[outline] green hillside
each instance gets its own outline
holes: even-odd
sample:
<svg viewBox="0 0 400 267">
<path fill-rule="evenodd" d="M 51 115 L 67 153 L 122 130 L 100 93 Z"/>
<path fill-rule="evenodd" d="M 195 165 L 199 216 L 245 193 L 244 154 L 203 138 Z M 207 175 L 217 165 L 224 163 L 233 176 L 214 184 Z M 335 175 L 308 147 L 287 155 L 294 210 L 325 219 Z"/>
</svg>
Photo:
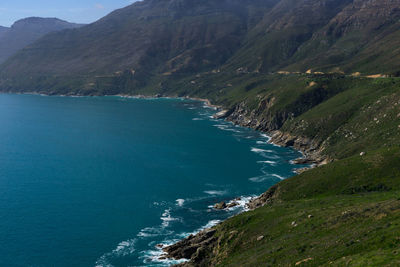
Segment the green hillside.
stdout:
<svg viewBox="0 0 400 267">
<path fill-rule="evenodd" d="M 184 266 L 398 266 L 400 262 L 399 240 L 400 230 L 400 201 L 399 197 L 400 183 L 400 149 L 396 147 L 372 152 L 362 157 L 356 156 L 321 167 L 285 181 L 270 189 L 268 205 L 232 218 L 216 227 L 216 232 L 198 244 L 191 244 L 199 247 L 193 261 Z"/>
</svg>

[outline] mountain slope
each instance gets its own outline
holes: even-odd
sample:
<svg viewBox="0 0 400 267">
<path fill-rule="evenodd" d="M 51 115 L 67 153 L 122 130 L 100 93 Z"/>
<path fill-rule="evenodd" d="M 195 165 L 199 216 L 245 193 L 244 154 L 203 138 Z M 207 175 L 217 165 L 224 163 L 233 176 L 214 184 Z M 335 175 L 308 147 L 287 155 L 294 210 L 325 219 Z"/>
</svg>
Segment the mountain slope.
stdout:
<svg viewBox="0 0 400 267">
<path fill-rule="evenodd" d="M 397 0 L 270 0 L 266 1 L 210 0 L 203 1 L 183 0 L 145 0 L 116 11 L 86 27 L 47 35 L 20 52 L 0 67 L 0 89 L 34 91 L 36 87 L 64 93 L 74 91 L 73 87 L 79 87 L 80 94 L 104 94 L 101 88 L 108 87 L 112 93 L 134 93 L 149 86 L 208 71 L 219 70 L 235 75 L 236 71 L 267 73 L 280 70 L 295 72 L 304 72 L 309 69 L 327 72 L 335 72 L 377 74 L 375 73 L 395 74 L 400 71 L 399 31 L 400 5 Z"/>
<path fill-rule="evenodd" d="M 114 73 L 134 70 L 140 74 L 172 72 L 191 72 L 218 66 L 224 63 L 239 46 L 248 29 L 257 22 L 268 8 L 278 0 L 258 1 L 245 1 L 233 0 L 219 1 L 209 0 L 205 1 L 179 0 L 164 1 L 156 0 L 146 0 L 116 11 L 95 23 L 81 29 L 66 31 L 48 35 L 29 47 L 23 50 L 5 65 L 2 69 L 9 76 L 25 73 L 33 74 L 42 73 L 59 75 L 88 74 L 114 75 Z"/>
<path fill-rule="evenodd" d="M 252 211 L 238 215 L 196 236 L 192 236 L 164 250 L 178 258 L 191 258 L 190 262 L 184 263 L 179 266 L 396 266 L 400 265 L 399 248 L 400 201 L 398 197 L 400 190 L 400 151 L 398 146 L 390 149 L 383 149 L 369 153 L 365 156 L 355 156 L 311 171 L 279 183 L 263 195 L 264 206 Z"/>
<path fill-rule="evenodd" d="M 9 28 L 1 26 L 0 27 L 0 37 L 1 39 L 4 35 L 5 34 L 9 31 Z"/>
<path fill-rule="evenodd" d="M 0 28 L 0 63 L 3 63 L 8 58 L 13 55 L 19 50 L 39 39 L 41 37 L 51 32 L 80 27 L 82 25 L 70 23 L 54 18 L 40 18 L 32 17 L 17 21 L 9 28 L 4 27 Z"/>
<path fill-rule="evenodd" d="M 400 4 L 395 0 L 357 0 L 347 6 L 340 12 L 322 29 L 314 34 L 312 39 L 300 47 L 298 52 L 295 56 L 296 61 L 302 59 L 302 65 L 315 65 L 325 70 L 339 66 L 346 72 L 358 71 L 365 72 L 391 72 L 399 69 L 399 65 L 398 61 L 399 57 L 398 45 L 400 41 L 399 35 L 400 17 Z M 315 53 L 314 57 L 310 57 L 311 52 Z"/>
</svg>

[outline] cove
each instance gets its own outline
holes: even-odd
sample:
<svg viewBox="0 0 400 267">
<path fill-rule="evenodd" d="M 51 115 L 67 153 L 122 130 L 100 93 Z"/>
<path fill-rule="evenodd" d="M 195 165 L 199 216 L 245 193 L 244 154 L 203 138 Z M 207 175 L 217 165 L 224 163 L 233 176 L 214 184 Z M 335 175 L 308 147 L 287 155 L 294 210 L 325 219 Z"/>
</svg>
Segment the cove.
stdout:
<svg viewBox="0 0 400 267">
<path fill-rule="evenodd" d="M 242 211 L 247 198 L 261 194 L 274 184 L 293 175 L 294 166 L 289 161 L 302 156 L 297 151 L 268 144 L 268 137 L 255 131 L 236 126 L 226 121 L 213 119 L 214 110 L 206 107 L 201 102 L 181 99 L 137 99 L 117 97 L 70 97 L 2 94 L 0 98 L 0 266 L 167 266 L 174 262 L 158 260 L 160 250 L 156 248 L 157 244 L 174 242 L 202 228 L 216 223 Z M 218 211 L 211 208 L 216 202 L 232 200 L 241 196 L 240 205 L 229 210 Z"/>
</svg>

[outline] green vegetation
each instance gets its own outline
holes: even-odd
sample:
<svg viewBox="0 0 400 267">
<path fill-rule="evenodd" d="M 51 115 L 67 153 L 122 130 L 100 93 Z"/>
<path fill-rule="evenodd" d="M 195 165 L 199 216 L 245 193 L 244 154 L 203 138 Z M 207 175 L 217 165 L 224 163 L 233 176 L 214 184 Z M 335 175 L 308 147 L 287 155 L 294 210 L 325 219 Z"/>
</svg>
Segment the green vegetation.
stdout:
<svg viewBox="0 0 400 267">
<path fill-rule="evenodd" d="M 400 149 L 397 147 L 370 152 L 364 156 L 354 156 L 307 172 L 277 184 L 272 203 L 261 208 L 234 217 L 216 227 L 218 239 L 210 250 L 208 250 L 202 265 L 207 266 L 211 264 L 219 266 L 296 266 L 334 266 L 398 266 L 400 262 L 400 197 Z"/>
<path fill-rule="evenodd" d="M 292 120 L 286 122 L 282 129 L 284 131 L 318 140 L 324 148 L 323 152 L 334 158 L 344 158 L 363 151 L 377 149 L 381 147 L 390 147 L 394 145 L 400 145 L 400 79 L 394 78 L 366 79 L 362 78 L 343 78 L 325 82 L 320 79 L 313 79 L 317 83 L 316 87 L 322 86 L 325 90 L 339 92 L 330 98 Z"/>
</svg>

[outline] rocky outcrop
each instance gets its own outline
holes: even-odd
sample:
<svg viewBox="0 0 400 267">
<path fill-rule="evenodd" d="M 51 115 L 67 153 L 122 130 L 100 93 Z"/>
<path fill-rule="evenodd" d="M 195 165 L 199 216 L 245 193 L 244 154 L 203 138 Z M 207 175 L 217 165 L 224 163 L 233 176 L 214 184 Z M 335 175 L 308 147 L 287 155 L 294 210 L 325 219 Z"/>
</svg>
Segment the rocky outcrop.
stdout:
<svg viewBox="0 0 400 267">
<path fill-rule="evenodd" d="M 310 138 L 300 136 L 296 136 L 289 133 L 285 133 L 279 130 L 272 132 L 271 138 L 270 142 L 285 147 L 292 147 L 300 151 L 304 154 L 304 158 L 297 159 L 293 161 L 296 164 L 312 164 L 323 165 L 331 161 L 328 157 L 322 154 L 323 149 L 321 146 L 322 143 L 318 141 L 309 139 Z"/>
<path fill-rule="evenodd" d="M 169 258 L 172 258 L 177 260 L 182 259 L 190 259 L 190 262 L 195 265 L 199 265 L 200 262 L 203 261 L 207 251 L 211 251 L 217 241 L 217 237 L 215 236 L 216 230 L 215 228 L 210 228 L 203 231 L 195 235 L 191 235 L 185 239 L 182 240 L 177 243 L 167 247 L 163 249 L 167 254 Z M 180 266 L 189 266 L 187 262 L 179 265 Z"/>
<path fill-rule="evenodd" d="M 276 113 L 272 113 L 268 112 L 269 109 L 273 104 L 275 100 L 274 98 L 261 101 L 256 109 L 250 110 L 246 102 L 241 102 L 230 111 L 228 116 L 225 116 L 227 120 L 244 127 L 252 128 L 261 131 L 268 132 L 279 129 L 287 119 L 294 116 L 288 112 Z"/>
<path fill-rule="evenodd" d="M 218 245 L 220 237 L 216 236 L 217 231 L 215 227 L 201 231 L 197 235 L 192 235 L 170 246 L 163 248 L 163 251 L 167 254 L 162 257 L 177 259 L 175 260 L 186 259 L 190 260 L 190 261 L 176 265 L 181 267 L 194 266 L 202 266 L 202 263 L 207 262 L 207 255 L 215 249 Z M 255 209 L 279 200 L 279 184 L 272 187 L 266 192 L 260 196 L 252 200 L 247 204 L 249 209 Z M 230 207 L 224 201 L 215 205 L 215 208 L 225 209 Z M 234 231 L 235 233 L 231 232 L 232 236 L 238 233 Z M 259 237 L 258 240 L 262 240 L 263 238 Z M 237 202 L 233 202 L 230 204 L 237 203 Z"/>
<path fill-rule="evenodd" d="M 274 104 L 275 100 L 274 98 L 268 98 L 261 101 L 256 109 L 250 110 L 246 102 L 242 102 L 230 111 L 224 111 L 224 116 L 227 120 L 244 127 L 248 127 L 260 131 L 266 132 L 270 134 L 271 138 L 270 142 L 283 147 L 292 147 L 302 152 L 306 157 L 293 161 L 297 164 L 318 164 L 316 165 L 324 164 L 330 161 L 327 156 L 322 155 L 321 142 L 305 137 L 292 135 L 292 134 L 283 132 L 279 130 L 287 120 L 293 118 L 294 114 L 287 112 L 278 112 L 274 113 L 269 111 Z"/>
<path fill-rule="evenodd" d="M 219 119 L 223 119 L 228 117 L 231 113 L 231 111 L 229 110 L 222 110 L 213 115 L 214 118 Z"/>
<path fill-rule="evenodd" d="M 248 208 L 252 210 L 263 206 L 267 204 L 271 204 L 275 199 L 276 201 L 279 195 L 279 184 L 276 185 L 272 186 L 271 188 L 260 196 L 251 200 L 248 204 L 247 203 Z"/>
<path fill-rule="evenodd" d="M 227 208 L 227 206 L 225 202 L 223 201 L 214 205 L 214 209 L 221 210 Z"/>
</svg>

